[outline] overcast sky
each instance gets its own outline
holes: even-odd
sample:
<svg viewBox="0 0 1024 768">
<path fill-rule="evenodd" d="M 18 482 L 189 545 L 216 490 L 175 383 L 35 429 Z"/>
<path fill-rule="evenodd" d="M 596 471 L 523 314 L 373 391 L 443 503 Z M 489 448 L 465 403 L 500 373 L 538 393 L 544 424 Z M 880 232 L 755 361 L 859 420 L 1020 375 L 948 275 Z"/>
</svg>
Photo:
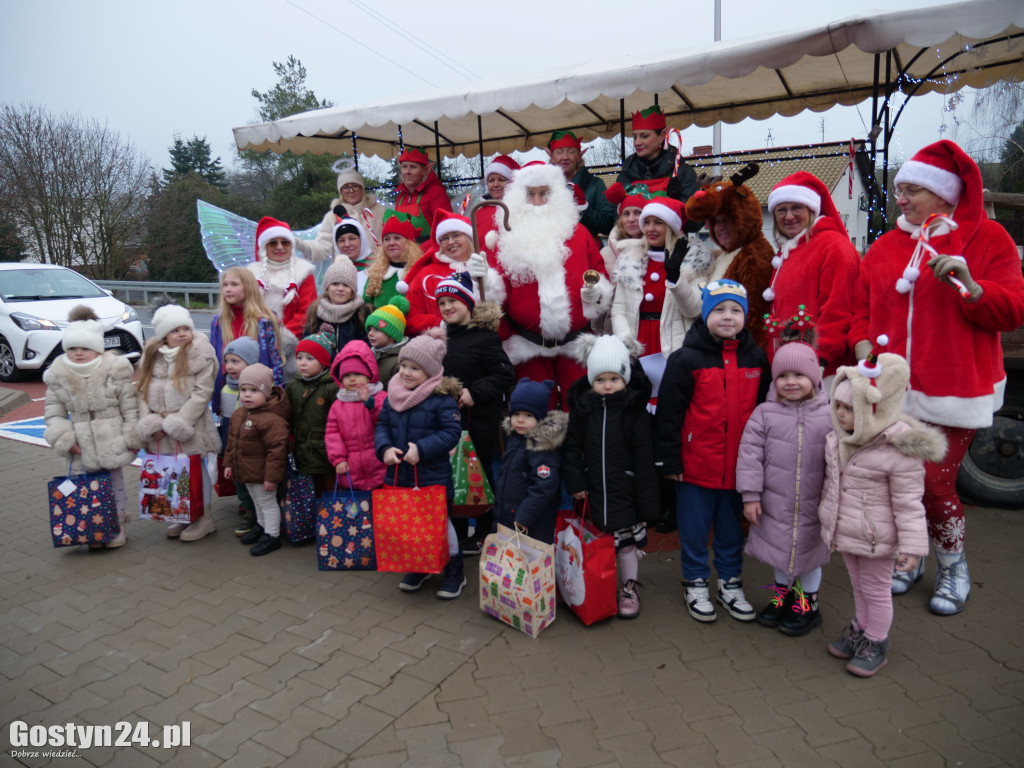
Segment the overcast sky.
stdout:
<svg viewBox="0 0 1024 768">
<path fill-rule="evenodd" d="M 392 96 L 591 60 L 634 51 L 667 52 L 713 41 L 713 0 L 617 2 L 606 0 L 555 3 L 539 0 L 500 3 L 393 0 L 385 3 L 356 0 L 91 0 L 13 0 L 5 4 L 0 32 L 0 101 L 18 104 L 29 101 L 55 112 L 77 112 L 98 119 L 132 140 L 157 168 L 168 165 L 167 149 L 176 133 L 204 137 L 229 167 L 235 154 L 231 128 L 255 121 L 255 101 L 249 91 L 269 89 L 276 81 L 271 63 L 295 55 L 307 67 L 309 87 L 336 106 L 356 106 Z M 843 3 L 751 0 L 723 0 L 722 38 L 732 41 L 874 13 L 881 0 L 847 0 Z M 860 106 L 723 127 L 723 151 L 764 147 L 770 129 L 775 146 L 821 141 L 836 141 L 866 135 L 871 103 Z M 916 97 L 906 109 L 893 146 L 897 159 L 940 137 L 940 126 L 950 119 L 940 95 Z M 711 128 L 684 130 L 684 148 L 711 143 Z M 404 39 L 391 26 L 395 25 L 445 55 L 454 65 Z M 927 6 L 926 0 L 884 0 L 888 11 Z"/>
</svg>

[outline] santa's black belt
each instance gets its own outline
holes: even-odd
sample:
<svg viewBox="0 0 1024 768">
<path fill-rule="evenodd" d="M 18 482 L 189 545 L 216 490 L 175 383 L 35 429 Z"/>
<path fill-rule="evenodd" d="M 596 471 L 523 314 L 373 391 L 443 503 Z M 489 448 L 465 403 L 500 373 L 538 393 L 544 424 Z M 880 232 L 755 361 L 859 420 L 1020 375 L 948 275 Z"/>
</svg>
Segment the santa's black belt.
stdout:
<svg viewBox="0 0 1024 768">
<path fill-rule="evenodd" d="M 641 312 L 638 319 L 645 320 L 661 320 L 661 313 L 655 312 Z"/>
<path fill-rule="evenodd" d="M 571 332 L 560 339 L 548 339 L 539 334 L 524 327 L 510 317 L 506 316 L 506 320 L 513 331 L 527 340 L 544 348 L 555 348 L 569 344 L 582 334 L 586 333 L 590 331 L 589 323 L 581 329 Z"/>
</svg>

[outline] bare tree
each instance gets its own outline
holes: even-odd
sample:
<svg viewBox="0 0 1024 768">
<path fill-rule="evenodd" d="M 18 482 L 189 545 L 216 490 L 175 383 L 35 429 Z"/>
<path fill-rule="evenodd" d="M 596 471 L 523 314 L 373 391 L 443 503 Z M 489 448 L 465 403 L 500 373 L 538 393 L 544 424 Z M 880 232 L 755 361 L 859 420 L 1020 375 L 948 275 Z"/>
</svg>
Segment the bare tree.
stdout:
<svg viewBox="0 0 1024 768">
<path fill-rule="evenodd" d="M 35 105 L 0 105 L 0 203 L 30 256 L 41 262 L 88 268 L 94 276 L 107 279 L 122 279 L 139 255 L 145 231 L 146 200 L 153 172 L 147 159 L 137 152 L 132 143 L 99 122 L 76 115 L 55 116 Z"/>
</svg>

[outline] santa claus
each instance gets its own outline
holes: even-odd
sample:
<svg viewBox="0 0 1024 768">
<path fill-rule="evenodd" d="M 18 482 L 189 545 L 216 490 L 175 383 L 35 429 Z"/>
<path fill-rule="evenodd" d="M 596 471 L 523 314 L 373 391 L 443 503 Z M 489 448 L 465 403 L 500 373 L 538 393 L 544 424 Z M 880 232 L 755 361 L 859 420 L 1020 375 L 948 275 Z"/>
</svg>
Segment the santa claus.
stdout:
<svg viewBox="0 0 1024 768">
<path fill-rule="evenodd" d="M 505 312 L 501 330 L 506 353 L 516 368 L 517 376 L 539 381 L 556 380 L 562 405 L 566 410 L 569 385 L 587 372 L 581 361 L 585 356 L 583 335 L 590 331 L 590 324 L 603 318 L 611 308 L 612 288 L 600 253 L 588 231 L 580 224 L 576 203 L 559 167 L 532 163 L 516 171 L 503 199 L 509 210 L 510 230 L 488 232 L 487 245 L 495 254 L 488 260 L 481 254 L 473 254 L 467 265 L 472 277 L 485 280 L 487 299 L 500 302 Z"/>
</svg>

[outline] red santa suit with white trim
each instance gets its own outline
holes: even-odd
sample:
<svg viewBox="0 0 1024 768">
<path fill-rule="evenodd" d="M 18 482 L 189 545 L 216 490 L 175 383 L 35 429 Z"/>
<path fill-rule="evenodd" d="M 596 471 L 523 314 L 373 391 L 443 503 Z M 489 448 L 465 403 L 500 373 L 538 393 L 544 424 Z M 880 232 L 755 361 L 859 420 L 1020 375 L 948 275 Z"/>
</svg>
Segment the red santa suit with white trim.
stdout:
<svg viewBox="0 0 1024 768">
<path fill-rule="evenodd" d="M 586 373 L 583 335 L 590 331 L 590 323 L 602 319 L 610 310 L 613 289 L 594 239 L 580 223 L 576 204 L 560 167 L 530 164 L 516 171 L 503 199 L 509 209 L 510 232 L 502 229 L 488 233 L 487 246 L 496 254 L 490 258 L 485 285 L 487 299 L 501 304 L 506 315 L 500 328 L 506 353 L 516 368 L 517 376 L 539 381 L 556 380 L 563 409 L 567 410 L 569 385 Z M 539 205 L 531 204 L 529 191 L 547 187 L 546 201 Z M 599 276 L 594 285 L 585 285 L 584 274 L 591 270 Z"/>
</svg>

